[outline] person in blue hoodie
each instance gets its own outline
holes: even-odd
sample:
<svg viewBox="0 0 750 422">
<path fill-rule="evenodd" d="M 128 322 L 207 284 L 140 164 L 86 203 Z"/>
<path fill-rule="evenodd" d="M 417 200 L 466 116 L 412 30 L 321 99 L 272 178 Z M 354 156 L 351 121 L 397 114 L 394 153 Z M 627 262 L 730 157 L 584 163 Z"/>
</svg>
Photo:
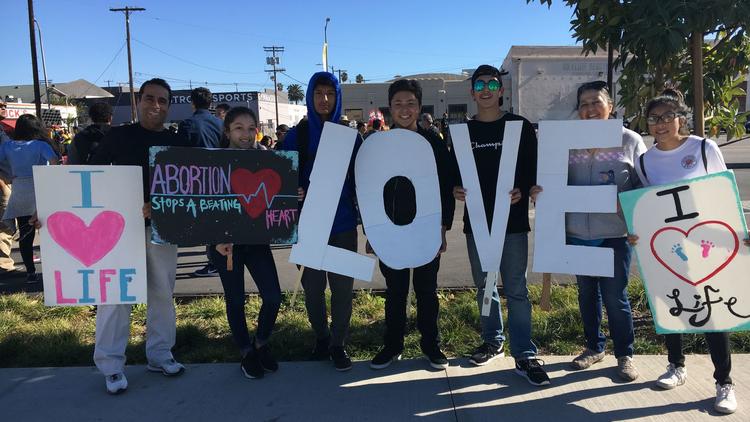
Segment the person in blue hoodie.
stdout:
<svg viewBox="0 0 750 422">
<path fill-rule="evenodd" d="M 309 320 L 316 335 L 316 344 L 311 356 L 311 360 L 332 360 L 336 369 L 340 371 L 346 371 L 352 368 L 351 361 L 345 349 L 345 342 L 349 328 L 352 309 L 352 300 L 353 278 L 342 275 L 308 268 L 304 268 L 302 283 L 305 293 L 305 301 Z M 306 94 L 307 117 L 287 133 L 280 150 L 299 151 L 299 173 L 302 195 L 306 192 L 310 183 L 309 179 L 320 141 L 323 126 L 326 121 L 337 123 L 341 115 L 341 91 L 338 80 L 333 74 L 326 72 L 318 72 L 311 77 Z M 353 161 L 358 146 L 362 141 L 359 135 L 350 162 L 350 170 L 342 189 L 329 240 L 329 245 L 353 251 L 357 250 L 357 213 L 355 203 L 355 190 L 353 176 Z M 331 324 L 329 329 L 325 297 L 325 289 L 328 282 L 331 290 Z"/>
</svg>

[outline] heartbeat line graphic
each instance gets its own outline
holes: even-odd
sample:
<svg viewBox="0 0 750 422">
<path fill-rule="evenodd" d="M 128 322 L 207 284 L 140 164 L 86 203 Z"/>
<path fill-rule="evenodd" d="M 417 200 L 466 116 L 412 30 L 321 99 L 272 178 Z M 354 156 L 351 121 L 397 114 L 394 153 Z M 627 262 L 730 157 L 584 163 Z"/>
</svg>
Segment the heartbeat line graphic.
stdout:
<svg viewBox="0 0 750 422">
<path fill-rule="evenodd" d="M 266 205 L 266 208 L 270 208 L 274 200 L 278 197 L 283 197 L 296 198 L 298 195 L 275 195 L 269 200 L 266 187 L 264 182 L 261 182 L 258 187 L 255 193 L 246 195 L 242 194 L 235 195 L 242 198 L 246 203 L 250 203 L 252 199 L 257 198 L 262 190 L 264 200 Z"/>
<path fill-rule="evenodd" d="M 269 199 L 265 183 L 261 182 L 255 193 L 245 195 L 240 193 L 207 195 L 181 194 L 152 194 L 152 196 L 167 197 L 239 197 L 248 205 L 254 198 L 258 197 L 262 190 L 264 200 L 267 208 L 270 208 L 272 203 L 277 198 L 297 198 L 299 195 L 282 195 L 278 194 Z"/>
</svg>

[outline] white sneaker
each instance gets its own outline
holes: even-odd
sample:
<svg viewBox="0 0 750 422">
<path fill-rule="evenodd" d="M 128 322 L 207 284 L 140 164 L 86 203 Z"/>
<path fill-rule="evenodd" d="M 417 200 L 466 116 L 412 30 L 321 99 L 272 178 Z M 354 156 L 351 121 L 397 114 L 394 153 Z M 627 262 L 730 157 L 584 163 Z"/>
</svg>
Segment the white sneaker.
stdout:
<svg viewBox="0 0 750 422">
<path fill-rule="evenodd" d="M 125 391 L 127 389 L 128 385 L 127 379 L 123 373 L 119 373 L 105 377 L 107 392 L 111 394 L 115 395 Z"/>
<path fill-rule="evenodd" d="M 737 408 L 737 404 L 735 394 L 735 389 L 733 384 L 719 385 L 717 382 L 716 387 L 716 398 L 714 406 L 715 410 L 724 414 L 730 414 L 735 412 Z"/>
<path fill-rule="evenodd" d="M 685 367 L 676 367 L 670 363 L 667 367 L 667 372 L 660 376 L 656 383 L 660 388 L 665 389 L 672 389 L 685 383 L 687 379 L 687 372 Z"/>
<path fill-rule="evenodd" d="M 182 374 L 186 368 L 183 365 L 176 361 L 172 358 L 159 364 L 156 364 L 149 362 L 147 366 L 147 370 L 154 372 L 160 372 L 166 376 L 176 376 Z"/>
</svg>

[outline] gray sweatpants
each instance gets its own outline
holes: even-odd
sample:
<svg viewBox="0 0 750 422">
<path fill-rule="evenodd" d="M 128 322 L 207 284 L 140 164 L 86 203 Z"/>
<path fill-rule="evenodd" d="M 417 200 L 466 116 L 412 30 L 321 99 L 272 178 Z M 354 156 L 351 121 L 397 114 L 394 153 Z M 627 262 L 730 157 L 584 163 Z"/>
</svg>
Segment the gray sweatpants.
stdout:
<svg viewBox="0 0 750 422">
<path fill-rule="evenodd" d="M 176 333 L 176 316 L 173 295 L 175 282 L 177 258 L 177 247 L 173 245 L 150 243 L 151 231 L 147 226 L 146 233 L 147 283 L 147 324 L 146 357 L 150 363 L 159 364 L 173 357 L 171 350 L 175 343 Z M 131 305 L 100 305 L 97 310 L 96 323 L 96 341 L 94 355 L 94 361 L 98 369 L 106 376 L 123 372 L 126 360 L 125 353 L 129 338 Z"/>
</svg>

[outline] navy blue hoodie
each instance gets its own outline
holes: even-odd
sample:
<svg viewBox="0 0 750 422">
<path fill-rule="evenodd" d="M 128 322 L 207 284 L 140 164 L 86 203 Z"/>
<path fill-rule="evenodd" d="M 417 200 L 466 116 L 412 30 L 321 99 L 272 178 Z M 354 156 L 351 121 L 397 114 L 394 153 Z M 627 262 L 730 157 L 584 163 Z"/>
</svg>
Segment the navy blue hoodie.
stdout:
<svg viewBox="0 0 750 422">
<path fill-rule="evenodd" d="M 314 103 L 314 90 L 320 80 L 329 80 L 335 88 L 336 94 L 336 101 L 334 109 L 328 121 L 337 123 L 341 115 L 341 90 L 338 79 L 332 74 L 327 72 L 317 72 L 311 78 L 306 91 L 307 119 L 307 131 L 308 137 L 307 144 L 308 148 L 307 155 L 308 159 L 299 172 L 300 185 L 307 192 L 310 182 L 309 178 L 313 167 L 314 160 L 319 144 L 324 122 L 315 110 Z M 353 179 L 350 171 L 343 186 L 332 228 L 331 235 L 337 234 L 355 229 L 357 224 L 357 213 L 355 207 L 355 189 Z M 279 150 L 299 151 L 299 125 L 288 132 Z M 351 156 L 349 169 L 351 170 L 354 156 Z M 358 136 L 357 143 L 362 143 Z M 355 144 L 355 153 L 357 148 Z"/>
</svg>

